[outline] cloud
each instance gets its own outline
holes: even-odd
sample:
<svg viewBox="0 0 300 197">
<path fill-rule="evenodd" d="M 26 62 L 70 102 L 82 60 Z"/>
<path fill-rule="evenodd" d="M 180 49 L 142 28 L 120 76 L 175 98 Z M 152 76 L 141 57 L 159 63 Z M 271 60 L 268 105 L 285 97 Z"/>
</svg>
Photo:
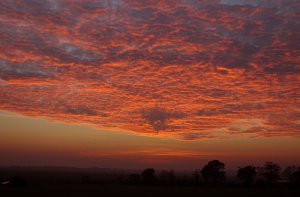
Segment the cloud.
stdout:
<svg viewBox="0 0 300 197">
<path fill-rule="evenodd" d="M 297 13 L 300 6 L 299 2 L 294 0 L 275 0 L 271 3 L 267 0 L 219 0 L 207 1 L 185 0 L 163 1 L 117 0 L 111 1 L 89 0 L 85 1 L 47 0 L 42 3 L 36 0 L 20 1 L 0 1 L 0 109 L 12 111 L 32 116 L 42 116 L 63 121 L 90 124 L 96 127 L 114 130 L 123 130 L 144 135 L 169 135 L 185 139 L 213 139 L 248 135 L 260 137 L 279 136 L 299 137 L 299 117 L 294 115 L 299 108 L 298 90 L 299 84 L 299 21 Z"/>
<path fill-rule="evenodd" d="M 293 64 L 295 65 L 291 64 L 290 66 L 287 62 L 287 64 L 277 65 L 272 66 L 274 67 L 268 67 L 264 68 L 264 71 L 270 73 L 278 74 L 282 74 L 291 73 L 291 74 L 296 73 L 300 73 L 300 68 L 298 64 Z"/>
<path fill-rule="evenodd" d="M 261 0 L 221 0 L 221 4 L 230 5 L 246 5 L 257 6 L 261 4 L 262 4 L 263 1 Z"/>
<path fill-rule="evenodd" d="M 50 71 L 48 71 L 40 65 L 37 64 L 33 62 L 11 62 L 5 59 L 0 59 L 0 77 L 5 80 L 12 79 L 24 79 L 29 78 L 27 79 L 38 78 L 46 78 L 53 77 L 54 73 Z"/>
<path fill-rule="evenodd" d="M 142 117 L 145 118 L 148 123 L 153 126 L 154 130 L 158 131 L 162 130 L 166 130 L 169 129 L 170 126 L 167 124 L 168 120 L 173 119 L 183 118 L 184 116 L 185 115 L 179 112 L 170 112 L 160 108 L 151 108 L 142 111 Z"/>
<path fill-rule="evenodd" d="M 67 106 L 64 108 L 66 108 L 65 112 L 70 114 L 77 115 L 75 114 L 82 115 L 95 116 L 99 115 L 106 116 L 106 114 L 97 112 L 93 110 L 88 107 L 84 106 L 79 106 L 71 107 Z"/>
</svg>

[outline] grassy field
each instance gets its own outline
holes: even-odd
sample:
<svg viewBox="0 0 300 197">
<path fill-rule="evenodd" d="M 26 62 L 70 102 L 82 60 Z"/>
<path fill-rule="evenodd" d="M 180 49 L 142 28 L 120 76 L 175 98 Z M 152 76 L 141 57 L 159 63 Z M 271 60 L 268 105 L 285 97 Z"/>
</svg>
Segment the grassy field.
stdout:
<svg viewBox="0 0 300 197">
<path fill-rule="evenodd" d="M 77 184 L 79 185 L 69 184 L 71 185 L 65 184 L 67 185 L 31 186 L 16 188 L 5 187 L 0 188 L 0 196 L 4 197 L 9 196 L 20 196 L 41 197 L 64 196 L 68 197 L 85 196 L 95 196 L 100 197 L 121 196 L 144 197 L 170 196 L 175 197 L 181 196 L 186 197 L 202 196 L 209 197 L 220 196 L 243 197 L 254 197 L 258 196 L 273 197 L 295 197 L 300 196 L 300 190 L 295 188 L 291 189 L 292 188 L 216 188 L 194 187 L 181 187 L 159 186 L 142 186 L 120 185 L 91 185 Z"/>
</svg>

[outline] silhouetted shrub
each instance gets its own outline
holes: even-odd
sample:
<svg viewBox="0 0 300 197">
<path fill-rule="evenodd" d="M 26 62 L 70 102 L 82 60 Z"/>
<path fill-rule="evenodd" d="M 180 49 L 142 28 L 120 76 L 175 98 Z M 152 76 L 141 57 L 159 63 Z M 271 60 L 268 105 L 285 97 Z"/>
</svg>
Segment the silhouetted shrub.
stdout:
<svg viewBox="0 0 300 197">
<path fill-rule="evenodd" d="M 244 185 L 248 186 L 253 184 L 254 181 L 257 174 L 256 169 L 254 166 L 245 166 L 247 167 L 239 168 L 239 169 L 237 173 L 237 178 L 242 181 Z"/>
<path fill-rule="evenodd" d="M 282 178 L 288 180 L 290 180 L 291 177 L 294 172 L 297 171 L 297 167 L 295 166 L 287 166 L 283 171 L 281 175 Z"/>
<path fill-rule="evenodd" d="M 300 167 L 298 167 L 297 171 L 295 171 L 292 175 L 290 179 L 291 183 L 293 183 L 299 185 L 300 185 Z"/>
<path fill-rule="evenodd" d="M 280 176 L 280 172 L 281 168 L 278 164 L 271 162 L 266 162 L 263 168 L 262 176 L 264 177 L 267 184 L 269 185 L 273 185 L 275 184 L 278 179 L 279 181 Z"/>
<path fill-rule="evenodd" d="M 287 167 L 286 167 L 282 174 L 283 178 L 284 178 L 288 180 L 290 184 L 295 185 L 300 185 L 300 167 L 293 166 L 289 166 Z"/>
<path fill-rule="evenodd" d="M 155 183 L 155 170 L 152 168 L 147 168 L 149 169 L 145 169 L 142 173 L 141 175 L 143 180 L 143 183 L 147 184 L 151 184 Z"/>
<path fill-rule="evenodd" d="M 225 164 L 217 160 L 212 160 L 205 166 L 203 168 L 201 172 L 203 178 L 205 183 L 212 184 L 210 183 L 214 184 L 222 182 L 226 181 L 225 180 L 225 174 L 224 167 L 225 169 Z"/>
</svg>

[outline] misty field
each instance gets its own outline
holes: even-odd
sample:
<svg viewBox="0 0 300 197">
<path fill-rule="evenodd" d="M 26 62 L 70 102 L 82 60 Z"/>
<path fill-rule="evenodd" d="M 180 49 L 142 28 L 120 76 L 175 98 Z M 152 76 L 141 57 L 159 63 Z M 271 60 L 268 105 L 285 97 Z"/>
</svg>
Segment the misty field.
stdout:
<svg viewBox="0 0 300 197">
<path fill-rule="evenodd" d="M 140 197 L 171 196 L 177 197 L 182 196 L 186 197 L 193 196 L 232 196 L 241 197 L 239 196 L 247 197 L 260 196 L 285 197 L 289 196 L 291 197 L 300 196 L 300 190 L 295 188 L 234 188 L 214 188 L 192 187 L 181 187 L 159 186 L 142 186 L 120 185 L 85 185 L 81 184 L 77 185 L 67 185 L 57 185 L 49 186 L 45 185 L 41 186 L 31 186 L 20 188 L 0 188 L 0 196 L 26 196 L 37 197 L 44 196 L 42 197 L 63 196 L 99 196 L 97 197 L 103 196 L 107 197 L 112 196 L 125 196 Z"/>
</svg>

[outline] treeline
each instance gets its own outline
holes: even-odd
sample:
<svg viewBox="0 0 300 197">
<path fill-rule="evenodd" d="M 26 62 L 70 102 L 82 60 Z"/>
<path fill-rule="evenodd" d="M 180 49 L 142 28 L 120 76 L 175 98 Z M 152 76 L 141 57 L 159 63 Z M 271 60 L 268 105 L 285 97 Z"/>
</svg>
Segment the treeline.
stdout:
<svg viewBox="0 0 300 197">
<path fill-rule="evenodd" d="M 289 166 L 283 169 L 277 164 L 273 162 L 267 162 L 262 166 L 257 167 L 249 165 L 238 168 L 235 174 L 227 173 L 225 168 L 225 164 L 218 160 L 211 160 L 203 168 L 187 173 L 182 173 L 171 170 L 158 171 L 153 168 L 148 168 L 139 173 L 134 173 L 126 171 L 120 171 L 110 170 L 99 172 L 97 169 L 93 170 L 80 169 L 72 171 L 68 170 L 62 171 L 61 170 L 55 171 L 56 170 L 47 171 L 47 169 L 34 171 L 30 168 L 29 170 L 23 169 L 17 169 L 0 173 L 0 187 L 18 187 L 37 184 L 62 184 L 66 183 L 79 184 L 92 184 L 96 185 L 107 184 L 145 185 L 161 185 L 181 187 L 182 186 L 195 186 L 199 187 L 203 186 L 214 187 L 218 186 L 225 187 L 238 187 L 242 186 L 249 187 L 274 187 L 281 186 L 296 187 L 300 188 L 300 166 Z"/>
<path fill-rule="evenodd" d="M 158 172 L 152 168 L 145 169 L 141 174 L 134 173 L 130 174 L 126 177 L 123 176 L 118 180 L 123 183 L 134 184 L 138 185 L 139 184 L 167 185 L 188 186 L 196 185 L 219 186 L 266 186 L 277 186 L 281 185 L 294 186 L 300 186 L 300 167 L 293 166 L 289 166 L 282 170 L 282 168 L 277 164 L 273 162 L 266 162 L 264 166 L 258 167 L 252 166 L 250 165 L 238 168 L 235 177 L 226 177 L 225 164 L 217 160 L 212 160 L 200 170 L 196 170 L 193 174 L 189 175 L 183 175 L 177 174 L 172 170 L 166 170 Z"/>
</svg>

